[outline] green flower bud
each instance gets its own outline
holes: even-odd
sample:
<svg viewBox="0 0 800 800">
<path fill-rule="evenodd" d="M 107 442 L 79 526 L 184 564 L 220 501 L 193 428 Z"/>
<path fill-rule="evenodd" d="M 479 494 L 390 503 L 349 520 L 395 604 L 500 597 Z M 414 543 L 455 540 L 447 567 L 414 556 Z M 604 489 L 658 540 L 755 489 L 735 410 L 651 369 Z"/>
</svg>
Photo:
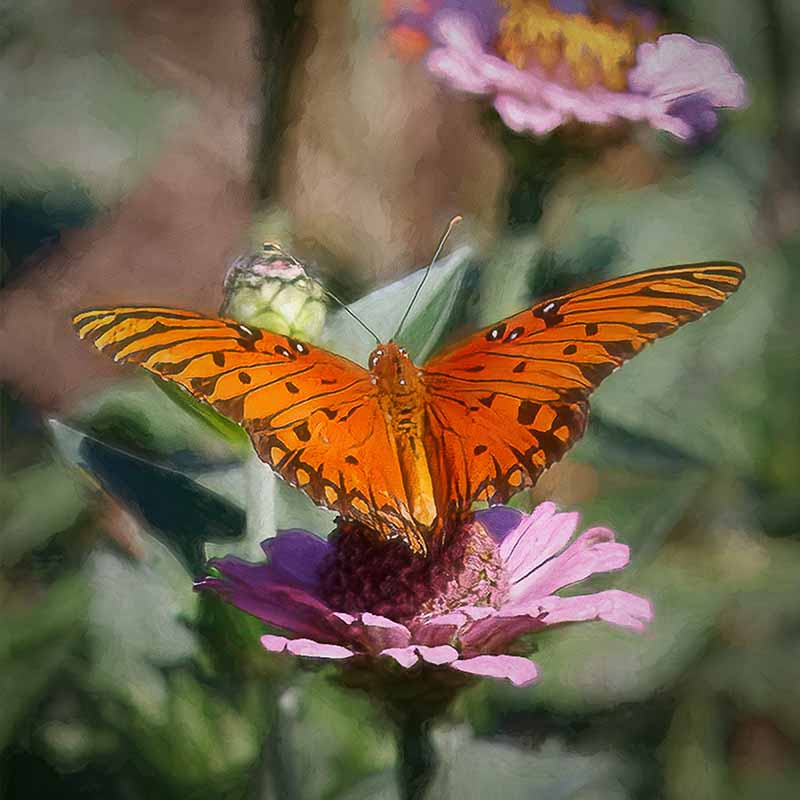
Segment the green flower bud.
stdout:
<svg viewBox="0 0 800 800">
<path fill-rule="evenodd" d="M 236 259 L 227 274 L 224 285 L 225 299 L 221 310 L 222 314 L 247 324 L 308 341 L 316 339 L 322 331 L 326 315 L 325 294 L 320 282 L 308 275 L 303 265 L 275 244 L 265 243 L 260 253 Z"/>
</svg>

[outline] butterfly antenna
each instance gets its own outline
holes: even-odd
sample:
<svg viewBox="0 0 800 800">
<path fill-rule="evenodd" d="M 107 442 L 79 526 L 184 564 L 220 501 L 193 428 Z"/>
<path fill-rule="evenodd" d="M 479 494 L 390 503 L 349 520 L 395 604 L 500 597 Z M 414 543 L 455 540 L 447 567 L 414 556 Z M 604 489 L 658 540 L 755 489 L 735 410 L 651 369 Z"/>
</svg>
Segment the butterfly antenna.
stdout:
<svg viewBox="0 0 800 800">
<path fill-rule="evenodd" d="M 453 228 L 464 219 L 461 215 L 456 215 L 450 221 L 441 239 L 430 263 L 427 267 L 423 276 L 408 306 L 392 339 L 395 340 L 399 335 L 409 315 L 411 310 L 421 291 L 447 240 Z"/>
<path fill-rule="evenodd" d="M 324 288 L 325 293 L 341 306 L 343 310 L 353 318 L 357 322 L 375 339 L 377 344 L 381 343 L 380 339 L 374 331 L 364 322 L 342 301 L 332 292 L 326 288 Z"/>
</svg>

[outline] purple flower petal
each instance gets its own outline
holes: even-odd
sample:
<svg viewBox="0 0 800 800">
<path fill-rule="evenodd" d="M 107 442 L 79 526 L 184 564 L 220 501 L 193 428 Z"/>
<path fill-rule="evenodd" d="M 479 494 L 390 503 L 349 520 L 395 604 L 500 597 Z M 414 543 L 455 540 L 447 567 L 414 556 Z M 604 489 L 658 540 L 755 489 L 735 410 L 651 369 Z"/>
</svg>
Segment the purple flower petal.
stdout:
<svg viewBox="0 0 800 800">
<path fill-rule="evenodd" d="M 207 577 L 195 583 L 195 588 L 202 590 L 212 590 L 234 605 L 274 626 L 328 641 L 336 641 L 341 624 L 333 615 L 331 610 L 317 598 L 300 588 L 289 586 L 271 584 L 269 565 L 256 566 L 232 557 L 216 560 L 211 563 L 222 573 L 223 578 Z"/>
<path fill-rule="evenodd" d="M 271 571 L 271 578 L 274 582 L 297 586 L 315 592 L 319 584 L 319 570 L 324 559 L 331 549 L 327 541 L 311 533 L 298 529 L 293 529 L 279 532 L 276 537 L 263 541 L 261 546 L 268 558 Z"/>
<path fill-rule="evenodd" d="M 500 547 L 500 553 L 506 564 L 512 583 L 517 583 L 565 547 L 575 532 L 579 518 L 578 513 L 557 513 L 555 503 L 542 503 L 521 523 L 517 529 L 506 537 Z"/>
<path fill-rule="evenodd" d="M 616 542 L 614 532 L 606 528 L 598 527 L 587 530 L 562 552 L 537 568 L 533 568 L 524 578 L 518 578 L 511 586 L 511 602 L 519 602 L 549 595 L 557 590 L 585 579 L 593 574 L 621 569 L 629 562 L 629 549 L 626 545 Z"/>
<path fill-rule="evenodd" d="M 538 675 L 537 667 L 532 661 L 521 657 L 505 655 L 483 655 L 472 658 L 459 660 L 452 663 L 451 668 L 464 672 L 482 676 L 507 679 L 516 686 L 525 686 L 535 681 Z"/>
<path fill-rule="evenodd" d="M 352 657 L 355 653 L 348 649 L 338 645 L 322 643 L 302 638 L 292 640 L 282 636 L 270 635 L 263 635 L 260 641 L 267 651 L 279 653 L 286 651 L 293 655 L 299 656 L 340 660 Z"/>
<path fill-rule="evenodd" d="M 507 506 L 499 505 L 475 512 L 474 519 L 483 526 L 496 542 L 500 543 L 513 530 L 517 528 L 524 516 L 521 511 Z"/>
<path fill-rule="evenodd" d="M 620 590 L 608 590 L 592 594 L 568 597 L 552 596 L 543 598 L 528 606 L 518 608 L 520 612 L 524 610 L 529 613 L 546 612 L 543 622 L 548 626 L 562 623 L 592 620 L 601 620 L 643 633 L 646 624 L 652 620 L 653 614 L 651 603 L 645 598 Z"/>
</svg>

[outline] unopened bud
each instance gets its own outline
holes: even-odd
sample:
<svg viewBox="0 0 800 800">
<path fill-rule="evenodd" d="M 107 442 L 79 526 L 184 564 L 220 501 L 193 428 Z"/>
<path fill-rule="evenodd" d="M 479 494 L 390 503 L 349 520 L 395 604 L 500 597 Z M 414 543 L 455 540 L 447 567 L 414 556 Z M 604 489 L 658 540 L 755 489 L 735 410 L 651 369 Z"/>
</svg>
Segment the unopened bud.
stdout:
<svg viewBox="0 0 800 800">
<path fill-rule="evenodd" d="M 225 297 L 221 313 L 249 325 L 306 340 L 314 340 L 322 331 L 326 315 L 325 294 L 321 284 L 307 273 L 302 263 L 286 253 L 278 245 L 266 243 L 258 254 L 238 257 L 229 269 L 224 286 Z"/>
</svg>

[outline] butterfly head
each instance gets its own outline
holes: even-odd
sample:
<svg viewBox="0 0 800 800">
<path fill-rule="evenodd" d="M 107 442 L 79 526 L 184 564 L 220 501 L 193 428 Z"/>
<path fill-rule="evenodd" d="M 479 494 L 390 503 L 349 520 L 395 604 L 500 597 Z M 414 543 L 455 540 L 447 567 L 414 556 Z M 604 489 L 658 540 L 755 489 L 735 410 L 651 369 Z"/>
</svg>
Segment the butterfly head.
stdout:
<svg viewBox="0 0 800 800">
<path fill-rule="evenodd" d="M 380 343 L 370 354 L 368 362 L 372 382 L 392 394 L 410 391 L 415 387 L 418 381 L 418 370 L 411 360 L 406 349 L 391 341 L 387 343 Z"/>
</svg>

